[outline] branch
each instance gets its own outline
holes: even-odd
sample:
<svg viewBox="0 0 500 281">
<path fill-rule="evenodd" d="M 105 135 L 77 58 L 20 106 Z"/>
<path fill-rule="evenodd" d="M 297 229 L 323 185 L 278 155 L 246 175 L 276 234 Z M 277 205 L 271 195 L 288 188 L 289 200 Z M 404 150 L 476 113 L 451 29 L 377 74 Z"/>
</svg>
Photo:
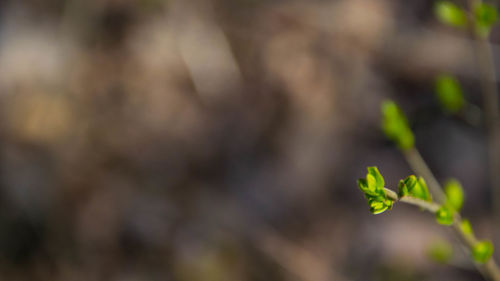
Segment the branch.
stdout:
<svg viewBox="0 0 500 281">
<path fill-rule="evenodd" d="M 440 209 L 442 205 L 433 202 L 429 202 L 412 196 L 407 196 L 399 197 L 396 192 L 386 188 L 384 188 L 387 197 L 396 202 L 400 202 L 405 203 L 416 206 L 424 210 L 434 214 Z M 452 226 L 454 231 L 460 238 L 463 243 L 472 251 L 475 245 L 479 242 L 473 233 L 467 233 L 461 228 L 462 220 L 460 215 L 457 211 L 454 215 L 454 218 Z M 492 256 L 486 263 L 482 264 L 475 264 L 485 276 L 490 278 L 495 281 L 500 281 L 500 270 Z"/>
<path fill-rule="evenodd" d="M 436 198 L 439 203 L 444 203 L 446 200 L 446 196 L 443 191 L 439 183 L 416 148 L 411 148 L 411 149 L 403 151 L 403 153 L 410 167 L 417 175 L 422 177 L 426 180 L 430 190 L 431 194 Z"/>
</svg>

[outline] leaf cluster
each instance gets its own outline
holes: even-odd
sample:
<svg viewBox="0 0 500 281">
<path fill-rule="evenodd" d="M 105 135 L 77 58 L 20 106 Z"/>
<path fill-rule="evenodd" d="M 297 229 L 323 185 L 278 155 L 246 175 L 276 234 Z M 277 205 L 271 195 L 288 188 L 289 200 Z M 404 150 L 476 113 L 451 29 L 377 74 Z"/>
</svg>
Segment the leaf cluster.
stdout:
<svg viewBox="0 0 500 281">
<path fill-rule="evenodd" d="M 384 189 L 385 183 L 384 179 L 380 173 L 377 167 L 367 167 L 368 172 L 366 178 L 358 179 L 358 185 L 362 192 L 364 192 L 366 198 L 370 207 L 370 211 L 374 214 L 379 214 L 387 210 L 392 208 L 394 201 L 388 197 Z"/>
<path fill-rule="evenodd" d="M 421 177 L 417 177 L 413 175 L 411 175 L 404 179 L 405 180 L 400 180 L 398 187 L 398 197 L 410 196 L 421 199 L 425 201 L 432 202 L 432 198 L 428 190 L 425 180 Z"/>
</svg>

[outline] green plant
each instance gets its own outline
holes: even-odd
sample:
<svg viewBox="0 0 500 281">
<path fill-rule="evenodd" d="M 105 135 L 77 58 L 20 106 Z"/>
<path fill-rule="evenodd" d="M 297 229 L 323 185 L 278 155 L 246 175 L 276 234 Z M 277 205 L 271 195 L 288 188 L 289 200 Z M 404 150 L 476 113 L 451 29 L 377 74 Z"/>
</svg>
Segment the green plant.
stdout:
<svg viewBox="0 0 500 281">
<path fill-rule="evenodd" d="M 395 143 L 407 158 L 418 174 L 423 171 L 435 185 L 433 192 L 429 191 L 427 183 L 422 176 L 411 175 L 399 181 L 397 188 L 397 192 L 387 188 L 384 178 L 377 167 L 368 167 L 366 177 L 358 180 L 358 185 L 368 202 L 372 214 L 379 214 L 392 209 L 395 204 L 399 202 L 414 205 L 425 211 L 433 213 L 438 224 L 452 227 L 459 236 L 461 240 L 469 249 L 472 259 L 494 280 L 500 280 L 500 271 L 495 261 L 491 258 L 493 253 L 493 244 L 489 241 L 477 239 L 469 221 L 461 218 L 460 211 L 464 203 L 465 196 L 462 186 L 458 180 L 452 179 L 446 181 L 443 189 L 434 177 L 416 149 L 414 143 L 414 137 L 402 110 L 392 101 L 384 101 L 382 105 L 382 128 L 386 136 Z M 434 200 L 433 195 L 440 199 Z"/>
<path fill-rule="evenodd" d="M 464 245 L 468 248 L 472 259 L 486 277 L 496 281 L 500 281 L 500 270 L 492 257 L 494 249 L 493 245 L 490 241 L 477 239 L 470 222 L 459 214 L 464 203 L 465 195 L 461 184 L 455 179 L 451 179 L 445 182 L 443 186 L 438 182 L 416 148 L 414 135 L 404 114 L 395 102 L 389 100 L 382 103 L 382 129 L 388 139 L 392 140 L 400 150 L 413 170 L 419 176 L 411 175 L 400 181 L 397 187 L 397 192 L 386 188 L 384 179 L 376 167 L 369 167 L 366 178 L 358 180 L 358 186 L 365 195 L 372 213 L 379 214 L 392 209 L 395 204 L 399 202 L 414 205 L 425 211 L 432 213 L 439 224 L 451 227 L 458 235 Z M 480 83 L 483 95 L 485 121 L 488 131 L 488 142 L 490 153 L 490 179 L 494 195 L 493 203 L 495 207 L 494 214 L 496 219 L 500 219 L 500 176 L 497 172 L 500 168 L 500 137 L 498 92 L 496 86 L 496 76 L 488 36 L 497 19 L 497 11 L 495 7 L 479 0 L 470 0 L 469 11 L 450 1 L 439 1 L 435 3 L 434 10 L 436 16 L 442 23 L 455 28 L 470 30 L 475 39 L 480 77 Z M 464 98 L 458 79 L 448 74 L 437 76 L 435 83 L 435 91 L 437 100 L 445 113 L 457 115 L 464 112 L 469 105 Z M 429 255 L 439 262 L 445 262 L 449 260 L 453 251 L 446 245 L 442 243 L 431 248 Z"/>
</svg>

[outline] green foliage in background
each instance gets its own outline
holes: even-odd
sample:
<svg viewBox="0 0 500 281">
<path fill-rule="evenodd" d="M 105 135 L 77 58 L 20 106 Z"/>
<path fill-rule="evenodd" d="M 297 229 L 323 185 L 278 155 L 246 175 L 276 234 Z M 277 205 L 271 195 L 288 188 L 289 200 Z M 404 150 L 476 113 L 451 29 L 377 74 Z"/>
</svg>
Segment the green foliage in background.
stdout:
<svg viewBox="0 0 500 281">
<path fill-rule="evenodd" d="M 472 250 L 472 255 L 474 260 L 479 263 L 484 263 L 488 261 L 492 255 L 493 253 L 493 246 L 491 242 L 489 241 L 481 241 L 477 243 L 476 244 Z"/>
<path fill-rule="evenodd" d="M 464 9 L 463 9 L 452 2 L 448 1 L 437 1 L 434 7 L 434 11 L 438 19 L 445 24 L 450 26 L 457 27 L 465 27 L 467 24 L 467 15 Z"/>
<path fill-rule="evenodd" d="M 404 150 L 408 150 L 414 147 L 414 136 L 410 128 L 407 120 L 404 114 L 400 108 L 396 104 L 396 103 L 390 100 L 387 100 L 382 103 L 381 109 L 383 117 L 382 120 L 382 128 L 386 136 L 391 140 L 395 142 L 400 149 Z"/>
<path fill-rule="evenodd" d="M 410 196 L 431 202 L 432 198 L 428 190 L 426 183 L 422 177 L 418 177 L 411 175 L 404 179 L 400 181 L 398 187 L 398 195 L 401 197 Z"/>
<path fill-rule="evenodd" d="M 377 167 L 367 167 L 368 173 L 364 179 L 358 179 L 358 185 L 362 192 L 364 192 L 366 198 L 370 207 L 370 211 L 374 214 L 379 214 L 387 210 L 392 208 L 393 204 L 394 203 L 392 199 L 388 198 L 384 189 L 385 182 Z"/>
<path fill-rule="evenodd" d="M 498 17 L 496 8 L 494 6 L 481 2 L 474 5 L 474 15 L 476 31 L 480 36 L 487 37 L 492 27 L 496 22 Z"/>
<path fill-rule="evenodd" d="M 472 18 L 471 20 L 477 34 L 482 37 L 487 37 L 493 25 L 497 22 L 498 16 L 497 9 L 491 5 L 480 1 L 476 1 L 473 6 L 472 11 Z M 438 20 L 444 24 L 450 26 L 460 28 L 466 27 L 468 23 L 467 14 L 465 10 L 451 1 L 437 1 L 434 6 L 434 12 Z"/>
<path fill-rule="evenodd" d="M 444 191 L 446 195 L 446 205 L 450 208 L 456 211 L 460 211 L 464 201 L 464 194 L 463 189 L 459 181 L 455 179 L 449 179 L 444 185 Z"/>
<path fill-rule="evenodd" d="M 445 264 L 449 262 L 452 258 L 453 254 L 453 249 L 451 245 L 447 241 L 443 240 L 437 240 L 439 241 L 434 241 L 429 247 L 427 251 L 427 256 L 432 260 L 436 262 L 441 264 Z"/>
<path fill-rule="evenodd" d="M 436 78 L 435 83 L 435 89 L 436 97 L 440 105 L 445 112 L 449 114 L 453 114 L 458 112 L 464 108 L 465 102 L 462 92 L 461 87 L 457 79 L 449 75 L 441 75 Z"/>
</svg>

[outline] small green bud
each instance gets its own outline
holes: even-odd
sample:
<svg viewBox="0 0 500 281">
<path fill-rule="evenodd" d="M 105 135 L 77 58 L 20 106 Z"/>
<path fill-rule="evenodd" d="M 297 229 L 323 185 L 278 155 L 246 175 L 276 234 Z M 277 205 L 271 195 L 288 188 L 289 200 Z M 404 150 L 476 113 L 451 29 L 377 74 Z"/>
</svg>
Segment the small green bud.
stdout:
<svg viewBox="0 0 500 281">
<path fill-rule="evenodd" d="M 452 210 L 445 206 L 443 206 L 439 209 L 438 209 L 435 215 L 438 223 L 444 225 L 452 225 L 453 223 L 454 218 L 454 214 Z"/>
<path fill-rule="evenodd" d="M 464 201 L 464 194 L 463 189 L 459 181 L 455 179 L 450 179 L 445 183 L 444 188 L 445 193 L 447 198 L 446 203 L 449 207 L 453 208 L 456 211 L 460 211 Z"/>
<path fill-rule="evenodd" d="M 467 16 L 465 11 L 461 8 L 455 4 L 449 1 L 440 1 L 435 3 L 434 10 L 436 16 L 441 22 L 450 26 L 457 27 L 465 27 L 467 24 Z"/>
<path fill-rule="evenodd" d="M 409 196 L 409 192 L 408 187 L 405 182 L 404 180 L 400 180 L 399 184 L 398 185 L 398 196 L 400 197 Z"/>
<path fill-rule="evenodd" d="M 471 225 L 469 221 L 470 220 L 464 219 L 463 218 L 460 224 L 460 227 L 463 233 L 467 234 L 468 235 L 473 235 L 473 230 Z"/>
<path fill-rule="evenodd" d="M 489 34 L 490 30 L 493 25 L 497 20 L 497 11 L 495 7 L 491 5 L 482 2 L 474 4 L 474 13 L 476 29 L 478 35 L 485 37 Z"/>
<path fill-rule="evenodd" d="M 396 143 L 400 149 L 405 150 L 410 149 L 414 147 L 414 135 L 409 127 L 408 122 L 402 111 L 394 102 L 389 100 L 382 103 L 381 109 L 383 117 L 382 118 L 382 128 L 385 134 L 388 138 Z"/>
<path fill-rule="evenodd" d="M 481 242 L 477 242 L 474 246 L 472 250 L 472 255 L 474 260 L 479 263 L 483 263 L 487 262 L 492 255 L 494 250 L 494 248 L 491 242 L 489 241 L 479 241 Z"/>
<path fill-rule="evenodd" d="M 436 78 L 435 85 L 435 90 L 436 96 L 441 106 L 445 112 L 449 114 L 453 114 L 458 112 L 464 107 L 465 103 L 460 84 L 459 84 L 458 80 L 451 76 L 447 75 L 441 75 Z"/>
<path fill-rule="evenodd" d="M 432 198 L 428 190 L 426 183 L 422 177 L 418 177 L 411 175 L 399 182 L 398 189 L 398 193 L 400 197 L 410 196 L 431 202 Z"/>
<path fill-rule="evenodd" d="M 445 264 L 448 263 L 451 259 L 453 255 L 453 249 L 451 245 L 447 241 L 443 240 L 439 240 L 432 243 L 429 247 L 427 251 L 427 254 L 430 259 L 436 262 L 441 264 Z"/>
</svg>

